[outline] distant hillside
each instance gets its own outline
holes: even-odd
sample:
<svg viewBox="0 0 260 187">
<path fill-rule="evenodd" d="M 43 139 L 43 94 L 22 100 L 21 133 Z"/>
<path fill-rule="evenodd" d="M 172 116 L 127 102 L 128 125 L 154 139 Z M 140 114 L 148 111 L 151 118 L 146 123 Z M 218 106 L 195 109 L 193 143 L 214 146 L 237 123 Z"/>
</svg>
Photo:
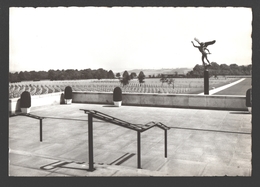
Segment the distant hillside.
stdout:
<svg viewBox="0 0 260 187">
<path fill-rule="evenodd" d="M 185 74 L 193 69 L 191 68 L 174 68 L 170 69 L 138 69 L 128 70 L 128 72 L 129 74 L 133 72 L 135 72 L 137 75 L 141 72 L 139 71 L 143 71 L 146 77 L 148 77 L 150 75 L 152 76 L 153 75 L 157 76 L 159 74 L 175 74 L 175 72 L 178 72 L 178 74 Z"/>
</svg>

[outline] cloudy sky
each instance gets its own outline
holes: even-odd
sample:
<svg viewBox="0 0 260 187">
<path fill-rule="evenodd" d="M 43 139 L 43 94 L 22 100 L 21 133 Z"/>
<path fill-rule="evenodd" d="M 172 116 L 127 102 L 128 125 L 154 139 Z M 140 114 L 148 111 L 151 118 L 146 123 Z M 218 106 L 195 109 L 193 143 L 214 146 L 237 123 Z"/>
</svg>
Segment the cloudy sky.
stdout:
<svg viewBox="0 0 260 187">
<path fill-rule="evenodd" d="M 94 69 L 102 68 L 107 70 L 120 71 L 135 69 L 147 69 L 178 68 L 185 67 L 192 68 L 197 64 L 201 64 L 201 55 L 198 50 L 192 46 L 191 41 L 196 37 L 201 41 L 207 41 L 216 40 L 215 44 L 208 47 L 212 54 L 208 57 L 211 62 L 216 62 L 219 64 L 228 64 L 247 65 L 251 64 L 252 50 L 252 41 L 251 37 L 252 27 L 252 13 L 250 8 L 202 8 L 147 7 L 143 8 L 135 7 L 115 7 L 111 8 L 101 7 L 71 7 L 67 8 L 63 7 L 51 8 L 10 8 L 10 27 L 9 25 L 10 54 L 9 71 L 36 71 L 54 69 L 76 69 L 80 70 L 89 68 Z"/>
</svg>

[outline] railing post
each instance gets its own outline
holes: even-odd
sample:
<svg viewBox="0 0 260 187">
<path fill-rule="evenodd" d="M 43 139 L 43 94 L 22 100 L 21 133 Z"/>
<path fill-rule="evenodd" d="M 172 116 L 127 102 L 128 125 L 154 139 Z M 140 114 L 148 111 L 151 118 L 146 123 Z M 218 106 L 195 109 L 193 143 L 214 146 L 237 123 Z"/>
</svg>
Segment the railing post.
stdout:
<svg viewBox="0 0 260 187">
<path fill-rule="evenodd" d="M 42 119 L 40 119 L 40 142 L 42 142 Z"/>
<path fill-rule="evenodd" d="M 141 134 L 138 130 L 137 135 L 137 160 L 138 164 L 137 165 L 138 169 L 141 169 L 141 141 L 140 134 Z"/>
<path fill-rule="evenodd" d="M 165 130 L 165 158 L 167 158 L 167 130 L 165 128 L 164 132 Z"/>
<path fill-rule="evenodd" d="M 91 113 L 89 113 L 88 116 L 88 140 L 89 156 L 89 167 L 88 171 L 92 171 L 96 170 L 94 168 L 93 153 L 93 117 Z"/>
</svg>

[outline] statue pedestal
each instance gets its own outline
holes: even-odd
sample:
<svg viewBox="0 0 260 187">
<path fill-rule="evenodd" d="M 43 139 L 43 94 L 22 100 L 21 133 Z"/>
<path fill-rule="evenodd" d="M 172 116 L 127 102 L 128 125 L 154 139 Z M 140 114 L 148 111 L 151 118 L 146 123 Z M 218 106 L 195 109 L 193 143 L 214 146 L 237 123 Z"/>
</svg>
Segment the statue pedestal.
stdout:
<svg viewBox="0 0 260 187">
<path fill-rule="evenodd" d="M 209 74 L 208 69 L 205 68 L 204 73 L 204 95 L 209 95 Z"/>
</svg>

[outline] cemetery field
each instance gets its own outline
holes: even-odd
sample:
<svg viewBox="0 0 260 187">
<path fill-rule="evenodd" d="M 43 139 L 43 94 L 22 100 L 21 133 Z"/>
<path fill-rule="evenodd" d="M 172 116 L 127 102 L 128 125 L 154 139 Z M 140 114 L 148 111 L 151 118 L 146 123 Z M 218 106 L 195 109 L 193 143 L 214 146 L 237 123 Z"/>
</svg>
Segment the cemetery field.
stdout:
<svg viewBox="0 0 260 187">
<path fill-rule="evenodd" d="M 36 81 L 27 81 L 15 83 L 9 83 L 9 98 L 19 98 L 23 91 L 29 91 L 33 95 L 37 95 L 53 93 L 58 92 L 63 92 L 66 86 L 71 86 L 73 91 L 103 92 L 111 92 L 111 94 L 116 86 L 121 87 L 123 93 L 146 93 L 179 94 L 197 94 L 203 92 L 204 88 L 204 78 L 175 78 L 173 84 L 169 84 L 160 82 L 160 78 L 146 78 L 145 83 L 139 84 L 138 79 L 130 80 L 129 84 L 125 86 L 122 85 L 118 79 L 103 79 L 99 80 L 95 79 L 83 80 L 66 80 L 52 81 L 48 80 Z M 225 85 L 240 79 L 240 77 L 223 77 L 213 78 L 213 77 L 209 79 L 209 87 L 210 89 Z"/>
</svg>

